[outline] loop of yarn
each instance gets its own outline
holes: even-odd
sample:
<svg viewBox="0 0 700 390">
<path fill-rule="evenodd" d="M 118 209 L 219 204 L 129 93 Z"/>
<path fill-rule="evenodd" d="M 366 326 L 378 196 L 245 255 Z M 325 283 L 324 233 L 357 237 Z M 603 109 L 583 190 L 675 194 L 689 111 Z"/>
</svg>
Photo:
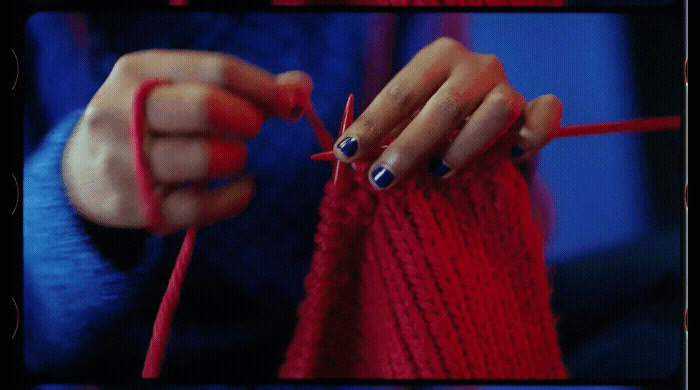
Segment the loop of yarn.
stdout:
<svg viewBox="0 0 700 390">
<path fill-rule="evenodd" d="M 138 191 L 144 215 L 149 231 L 155 235 L 164 235 L 168 228 L 162 217 L 160 209 L 160 203 L 155 194 L 152 175 L 144 154 L 144 141 L 146 134 L 146 100 L 151 91 L 158 86 L 170 84 L 171 80 L 159 78 L 149 78 L 142 81 L 136 88 L 133 98 L 130 125 L 130 136 L 132 156 Z M 172 327 L 172 323 L 179 301 L 182 286 L 189 263 L 191 259 L 198 227 L 192 224 L 188 229 L 154 322 L 152 335 L 147 352 L 142 373 L 142 378 L 159 378 L 165 359 L 167 345 Z"/>
<path fill-rule="evenodd" d="M 155 193 L 153 180 L 144 151 L 144 147 L 146 131 L 146 100 L 153 89 L 159 86 L 170 84 L 170 80 L 162 78 L 149 78 L 142 81 L 135 90 L 133 98 L 130 122 L 130 138 L 132 158 L 139 196 L 145 220 L 151 233 L 158 236 L 162 236 L 166 230 L 166 226 L 162 217 L 160 209 L 160 203 Z"/>
</svg>

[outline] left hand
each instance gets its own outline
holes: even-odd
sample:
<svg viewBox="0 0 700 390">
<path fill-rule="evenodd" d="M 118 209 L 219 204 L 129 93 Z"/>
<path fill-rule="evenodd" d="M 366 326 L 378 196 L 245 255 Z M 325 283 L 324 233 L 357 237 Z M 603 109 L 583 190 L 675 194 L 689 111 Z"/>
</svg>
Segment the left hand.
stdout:
<svg viewBox="0 0 700 390">
<path fill-rule="evenodd" d="M 370 183 L 378 189 L 387 189 L 403 177 L 420 163 L 432 158 L 431 169 L 434 175 L 445 177 L 460 169 L 468 161 L 490 145 L 507 130 L 513 132 L 515 146 L 513 150 L 514 162 L 520 163 L 531 157 L 551 139 L 551 133 L 561 125 L 562 105 L 559 99 L 552 95 L 541 96 L 529 102 L 510 85 L 500 60 L 494 55 L 473 53 L 452 38 L 440 38 L 421 50 L 385 87 L 336 143 L 334 153 L 339 160 L 349 162 L 367 155 L 377 148 L 385 137 L 393 137 L 393 141 L 373 163 L 368 171 Z M 458 133 L 446 149 L 440 148 L 448 136 L 460 126 Z"/>
</svg>

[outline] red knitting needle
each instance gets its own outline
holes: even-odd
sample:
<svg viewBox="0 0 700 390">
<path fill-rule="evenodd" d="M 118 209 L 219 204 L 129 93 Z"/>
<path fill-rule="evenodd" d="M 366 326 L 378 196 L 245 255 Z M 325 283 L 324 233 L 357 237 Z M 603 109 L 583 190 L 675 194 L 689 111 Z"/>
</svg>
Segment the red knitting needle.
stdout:
<svg viewBox="0 0 700 390">
<path fill-rule="evenodd" d="M 322 121 L 319 117 L 313 105 L 310 100 L 306 104 L 304 111 L 308 119 L 311 123 L 313 129 L 319 142 L 324 150 L 331 150 L 335 142 L 332 135 L 326 128 Z M 345 123 L 345 116 L 344 118 L 343 123 Z M 341 129 L 342 132 L 345 129 Z M 352 97 L 352 93 L 350 96 Z M 347 106 L 346 109 L 347 112 Z"/>
<path fill-rule="evenodd" d="M 339 190 L 343 191 L 348 188 L 346 186 L 350 181 L 346 179 L 349 173 L 347 164 L 343 164 L 341 161 L 336 161 L 333 173 L 332 180 L 333 185 L 338 186 Z M 352 124 L 354 113 L 354 98 L 353 94 L 350 94 L 347 101 L 346 106 L 344 111 L 338 136 L 341 137 L 347 128 Z M 330 150 L 333 146 L 333 143 L 330 144 Z"/>
<path fill-rule="evenodd" d="M 603 123 L 598 123 L 566 126 L 562 127 L 554 133 L 553 138 L 589 135 L 598 135 L 612 133 L 639 131 L 669 131 L 681 129 L 681 120 L 680 116 L 664 116 L 662 117 L 653 117 Z M 322 152 L 312 155 L 311 159 L 317 161 L 336 161 L 337 159 L 332 150 Z M 378 157 L 381 152 L 389 145 L 381 145 L 376 151 L 367 157 L 369 158 Z"/>
</svg>

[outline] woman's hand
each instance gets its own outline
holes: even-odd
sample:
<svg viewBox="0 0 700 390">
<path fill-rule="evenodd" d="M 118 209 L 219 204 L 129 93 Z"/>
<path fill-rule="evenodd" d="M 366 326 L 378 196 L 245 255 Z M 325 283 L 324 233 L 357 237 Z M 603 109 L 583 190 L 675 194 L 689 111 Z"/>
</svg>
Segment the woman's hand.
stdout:
<svg viewBox="0 0 700 390">
<path fill-rule="evenodd" d="M 309 99 L 313 86 L 310 78 L 302 72 L 289 72 L 276 76 L 232 56 L 216 53 L 185 51 L 150 50 L 127 54 L 119 59 L 109 76 L 89 103 L 65 150 L 62 172 L 68 196 L 81 215 L 93 222 L 106 226 L 140 228 L 147 225 L 142 213 L 130 151 L 129 120 L 134 90 L 144 78 L 155 77 L 170 79 L 173 83 L 155 88 L 148 97 L 146 103 L 147 132 L 144 152 L 153 176 L 164 222 L 175 230 L 193 223 L 208 225 L 237 215 L 249 204 L 254 192 L 254 183 L 251 177 L 239 178 L 220 188 L 204 193 L 187 184 L 205 183 L 213 179 L 240 174 L 247 164 L 247 149 L 244 142 L 256 136 L 264 120 L 275 115 L 292 120 L 298 119 L 305 101 Z"/>
<path fill-rule="evenodd" d="M 494 55 L 472 53 L 452 38 L 440 38 L 421 50 L 386 86 L 336 143 L 334 153 L 341 161 L 350 162 L 376 151 L 383 139 L 390 136 L 394 139 L 372 165 L 368 171 L 370 181 L 376 188 L 383 189 L 392 185 L 421 163 L 431 160 L 430 167 L 435 176 L 446 177 L 458 170 L 471 158 L 489 146 L 506 131 L 512 131 L 515 142 L 513 153 L 516 163 L 526 160 L 549 142 L 552 132 L 561 125 L 562 104 L 554 95 L 544 95 L 528 103 L 509 83 L 500 60 Z M 460 130 L 450 144 L 446 146 L 445 141 L 456 129 Z"/>
</svg>

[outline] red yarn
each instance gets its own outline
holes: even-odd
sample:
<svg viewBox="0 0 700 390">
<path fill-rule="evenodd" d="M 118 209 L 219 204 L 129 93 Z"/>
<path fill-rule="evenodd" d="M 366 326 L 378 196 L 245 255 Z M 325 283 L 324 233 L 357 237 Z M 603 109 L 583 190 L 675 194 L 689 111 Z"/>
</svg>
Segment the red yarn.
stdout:
<svg viewBox="0 0 700 390">
<path fill-rule="evenodd" d="M 159 86 L 170 84 L 171 80 L 160 78 L 150 78 L 142 81 L 136 88 L 133 98 L 130 122 L 130 139 L 132 158 L 139 196 L 145 220 L 148 226 L 149 231 L 156 235 L 162 235 L 165 230 L 165 225 L 160 210 L 160 203 L 156 196 L 154 189 L 154 182 L 144 152 L 144 143 L 146 128 L 146 100 L 151 91 L 155 88 Z"/>
<path fill-rule="evenodd" d="M 445 180 L 435 179 L 421 172 L 404 179 L 386 191 L 375 191 L 367 181 L 368 162 L 356 163 L 356 172 L 343 187 L 328 182 L 320 208 L 321 219 L 315 238 L 316 248 L 305 284 L 306 296 L 298 309 L 299 322 L 278 375 L 289 378 L 347 377 L 362 378 L 404 378 L 555 379 L 568 377 L 558 344 L 554 318 L 549 305 L 550 295 L 544 260 L 543 237 L 531 214 L 527 185 L 509 158 L 508 145 L 501 143 L 457 174 Z"/>
<path fill-rule="evenodd" d="M 146 130 L 146 100 L 151 91 L 158 86 L 169 84 L 170 80 L 157 78 L 150 78 L 142 81 L 136 88 L 133 99 L 130 126 L 130 141 L 135 174 L 137 181 L 137 186 L 145 219 L 151 232 L 157 235 L 165 234 L 167 227 L 163 220 L 160 210 L 160 203 L 155 194 L 152 175 L 144 154 L 144 141 Z M 165 360 L 165 354 L 174 316 L 178 306 L 181 289 L 188 265 L 191 259 L 196 233 L 198 229 L 195 224 L 188 228 L 186 235 L 157 314 L 142 373 L 142 378 L 158 378 Z"/>
<path fill-rule="evenodd" d="M 165 359 L 167 345 L 171 331 L 173 318 L 178 306 L 182 285 L 186 274 L 187 268 L 191 259 L 195 241 L 196 234 L 198 229 L 196 225 L 192 225 L 188 229 L 165 293 L 160 305 L 153 327 L 153 332 L 145 360 L 142 375 L 143 378 L 159 378 Z"/>
</svg>

